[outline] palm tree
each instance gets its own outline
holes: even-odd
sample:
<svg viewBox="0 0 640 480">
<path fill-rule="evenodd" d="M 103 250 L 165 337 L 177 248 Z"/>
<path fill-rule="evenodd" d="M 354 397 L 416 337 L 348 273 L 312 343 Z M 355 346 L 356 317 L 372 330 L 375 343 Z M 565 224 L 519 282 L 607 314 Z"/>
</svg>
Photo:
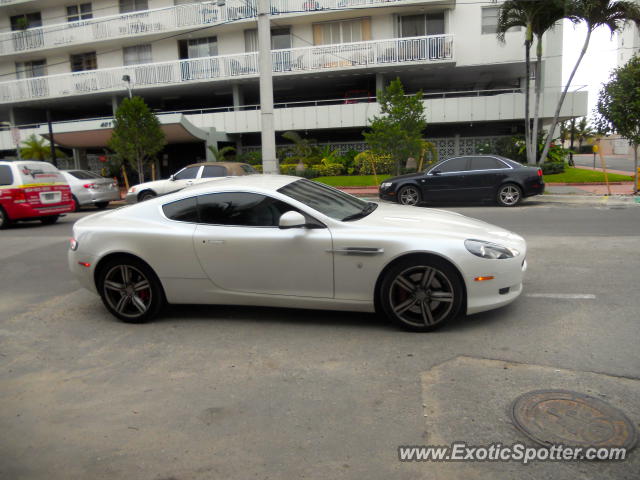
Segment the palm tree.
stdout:
<svg viewBox="0 0 640 480">
<path fill-rule="evenodd" d="M 210 145 L 208 148 L 212 154 L 214 161 L 219 162 L 225 161 L 226 154 L 235 152 L 235 147 L 230 146 L 226 146 L 220 149 L 219 149 L 214 145 Z"/>
<path fill-rule="evenodd" d="M 578 141 L 579 151 L 580 151 L 584 141 L 591 139 L 595 136 L 595 131 L 588 122 L 587 118 L 584 116 L 576 126 L 575 135 Z"/>
<path fill-rule="evenodd" d="M 565 17 L 565 0 L 507 0 L 500 8 L 497 26 L 497 35 L 500 42 L 505 42 L 505 35 L 508 30 L 515 27 L 525 27 L 525 70 L 526 74 L 525 83 L 525 141 L 528 164 L 536 164 L 537 147 L 535 146 L 538 126 L 539 104 L 541 93 L 541 83 L 540 74 L 541 68 L 542 46 L 541 40 L 544 33 L 553 27 L 557 21 Z M 536 88 L 536 97 L 534 123 L 533 132 L 530 123 L 530 81 L 531 63 L 530 54 L 535 35 L 537 41 Z"/>
<path fill-rule="evenodd" d="M 316 140 L 312 139 L 303 139 L 297 132 L 293 131 L 287 131 L 282 134 L 282 137 L 294 143 L 294 145 L 291 150 L 294 156 L 301 158 L 299 159 L 310 157 L 313 152 Z"/>
<path fill-rule="evenodd" d="M 21 158 L 26 159 L 42 161 L 51 160 L 51 151 L 50 144 L 43 138 L 38 138 L 35 134 L 31 134 L 27 139 L 22 142 L 23 146 L 20 149 L 20 154 Z M 55 149 L 56 158 L 67 158 L 67 155 L 59 149 Z"/>
<path fill-rule="evenodd" d="M 628 0 L 571 0 L 570 5 L 571 15 L 575 21 L 585 22 L 587 29 L 585 40 L 580 54 L 559 99 L 540 159 L 541 163 L 545 160 L 548 154 L 563 103 L 572 80 L 588 48 L 592 33 L 597 28 L 601 26 L 608 27 L 612 35 L 623 28 L 626 22 L 633 21 L 640 27 L 640 5 Z"/>
</svg>

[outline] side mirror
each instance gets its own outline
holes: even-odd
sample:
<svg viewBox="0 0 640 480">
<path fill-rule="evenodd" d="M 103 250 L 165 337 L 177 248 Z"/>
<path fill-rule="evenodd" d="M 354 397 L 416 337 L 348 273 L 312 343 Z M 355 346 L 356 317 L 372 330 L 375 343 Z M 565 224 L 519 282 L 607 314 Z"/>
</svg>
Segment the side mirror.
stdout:
<svg viewBox="0 0 640 480">
<path fill-rule="evenodd" d="M 294 211 L 288 211 L 281 215 L 279 222 L 279 229 L 302 228 L 306 227 L 306 220 L 304 216 L 298 212 Z"/>
<path fill-rule="evenodd" d="M 172 175 L 169 177 L 169 181 L 173 181 L 175 180 L 174 175 Z"/>
<path fill-rule="evenodd" d="M 441 171 L 439 170 L 435 170 L 429 173 L 433 174 L 431 175 L 437 176 L 441 174 Z"/>
</svg>

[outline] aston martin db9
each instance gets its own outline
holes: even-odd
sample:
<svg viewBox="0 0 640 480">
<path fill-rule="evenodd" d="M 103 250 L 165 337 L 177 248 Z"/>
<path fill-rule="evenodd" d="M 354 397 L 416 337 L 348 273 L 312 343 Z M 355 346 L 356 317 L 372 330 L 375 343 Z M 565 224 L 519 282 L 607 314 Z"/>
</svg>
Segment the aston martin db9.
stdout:
<svg viewBox="0 0 640 480">
<path fill-rule="evenodd" d="M 151 320 L 167 304 L 252 305 L 382 313 L 403 328 L 416 331 L 430 330 L 463 313 L 472 314 L 506 305 L 521 295 L 527 245 L 523 238 L 502 228 L 452 212 L 367 202 L 317 182 L 290 176 L 255 175 L 222 179 L 195 186 L 145 202 L 88 216 L 75 223 L 68 258 L 70 268 L 84 287 L 100 295 L 107 310 L 126 323 Z"/>
</svg>

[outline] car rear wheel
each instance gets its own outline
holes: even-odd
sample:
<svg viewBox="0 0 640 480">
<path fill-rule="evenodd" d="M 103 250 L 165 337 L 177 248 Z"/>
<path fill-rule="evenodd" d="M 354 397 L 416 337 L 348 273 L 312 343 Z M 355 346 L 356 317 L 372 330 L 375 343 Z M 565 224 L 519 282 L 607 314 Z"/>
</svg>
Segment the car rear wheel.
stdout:
<svg viewBox="0 0 640 480">
<path fill-rule="evenodd" d="M 54 215 L 50 216 L 44 217 L 40 219 L 41 223 L 45 225 L 51 225 L 56 223 L 59 218 L 59 215 Z"/>
<path fill-rule="evenodd" d="M 521 188 L 517 185 L 511 183 L 503 185 L 499 188 L 497 196 L 497 203 L 501 206 L 508 207 L 512 207 L 517 205 L 522 199 L 522 192 Z"/>
<path fill-rule="evenodd" d="M 402 328 L 412 331 L 429 331 L 439 327 L 451 319 L 457 316 L 463 304 L 463 290 L 462 282 L 454 267 L 440 259 L 431 257 L 415 258 L 415 257 L 397 263 L 388 270 L 382 282 L 380 290 L 380 304 L 387 317 Z"/>
<path fill-rule="evenodd" d="M 98 275 L 97 286 L 105 307 L 116 317 L 128 323 L 141 323 L 151 320 L 159 313 L 164 303 L 164 294 L 160 283 L 154 272 L 144 263 L 133 258 L 125 257 L 119 257 L 110 261 L 101 268 Z"/>
<path fill-rule="evenodd" d="M 75 195 L 71 197 L 74 203 L 74 212 L 79 212 L 80 210 L 80 205 L 77 198 L 76 199 Z"/>
<path fill-rule="evenodd" d="M 106 208 L 108 206 L 109 202 L 97 202 L 99 203 L 95 203 L 96 208 L 100 210 L 102 210 Z"/>
<path fill-rule="evenodd" d="M 7 227 L 11 225 L 11 221 L 10 219 L 4 210 L 0 206 L 0 229 L 8 228 Z"/>
<path fill-rule="evenodd" d="M 416 186 L 410 185 L 401 188 L 398 193 L 398 200 L 400 204 L 407 205 L 417 205 L 421 200 L 421 195 L 419 190 Z"/>
<path fill-rule="evenodd" d="M 154 192 L 150 191 L 145 191 L 140 194 L 138 198 L 139 202 L 143 202 L 144 201 L 149 200 L 156 197 L 156 195 Z"/>
</svg>

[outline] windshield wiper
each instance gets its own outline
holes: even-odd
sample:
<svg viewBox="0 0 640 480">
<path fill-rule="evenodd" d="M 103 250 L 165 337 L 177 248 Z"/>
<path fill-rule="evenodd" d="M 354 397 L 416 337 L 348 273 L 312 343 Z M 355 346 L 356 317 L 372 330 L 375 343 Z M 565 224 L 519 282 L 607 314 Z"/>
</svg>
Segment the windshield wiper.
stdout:
<svg viewBox="0 0 640 480">
<path fill-rule="evenodd" d="M 372 202 L 368 202 L 366 206 L 359 212 L 354 214 L 349 215 L 343 218 L 342 221 L 346 221 L 355 220 L 365 217 L 374 211 L 378 206 L 378 204 Z"/>
</svg>

